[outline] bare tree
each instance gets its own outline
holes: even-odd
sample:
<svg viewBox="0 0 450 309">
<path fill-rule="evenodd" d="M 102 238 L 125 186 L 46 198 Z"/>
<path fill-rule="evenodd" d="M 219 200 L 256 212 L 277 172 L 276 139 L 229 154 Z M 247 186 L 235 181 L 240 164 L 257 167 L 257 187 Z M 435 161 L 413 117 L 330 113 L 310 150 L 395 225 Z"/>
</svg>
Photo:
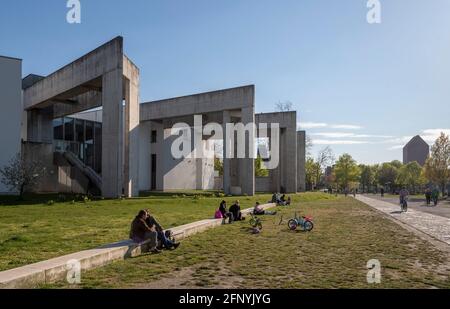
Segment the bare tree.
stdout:
<svg viewBox="0 0 450 309">
<path fill-rule="evenodd" d="M 326 147 L 319 151 L 317 158 L 317 162 L 320 166 L 323 171 L 326 167 L 327 167 L 333 164 L 335 160 L 334 154 L 332 150 L 329 146 L 326 146 Z"/>
<path fill-rule="evenodd" d="M 281 102 L 276 103 L 275 107 L 276 111 L 281 112 L 287 112 L 293 110 L 293 103 L 289 101 Z"/>
<path fill-rule="evenodd" d="M 311 137 L 309 136 L 311 135 L 306 135 L 305 138 L 305 146 L 306 154 L 308 157 L 311 156 L 311 152 L 313 147 L 313 141 Z"/>
<path fill-rule="evenodd" d="M 37 183 L 40 177 L 42 177 L 45 173 L 45 169 L 41 162 L 36 161 L 32 161 L 26 160 L 18 153 L 15 157 L 10 160 L 9 164 L 1 168 L 0 167 L 0 172 L 1 182 L 12 190 L 19 192 L 19 197 L 22 198 L 25 190 L 29 190 L 33 188 Z"/>
</svg>

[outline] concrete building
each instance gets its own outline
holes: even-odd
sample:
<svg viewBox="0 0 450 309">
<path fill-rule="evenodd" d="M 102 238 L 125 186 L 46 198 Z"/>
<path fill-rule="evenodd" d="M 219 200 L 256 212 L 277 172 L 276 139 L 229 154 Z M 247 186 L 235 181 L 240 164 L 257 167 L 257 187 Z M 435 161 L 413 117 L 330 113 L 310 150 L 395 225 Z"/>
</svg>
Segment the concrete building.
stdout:
<svg viewBox="0 0 450 309">
<path fill-rule="evenodd" d="M 422 167 L 424 165 L 428 157 L 429 157 L 430 149 L 429 145 L 418 135 L 410 140 L 403 148 L 403 164 L 406 164 L 415 161 L 419 163 Z"/>
<path fill-rule="evenodd" d="M 8 101 L 15 118 L 8 117 L 11 127 L 1 122 L 1 129 L 8 128 L 16 133 L 13 138 L 17 147 L 11 150 L 9 156 L 20 148 L 20 133 L 22 129 L 22 155 L 29 160 L 39 160 L 46 168 L 48 173 L 35 190 L 41 192 L 93 192 L 109 198 L 137 196 L 140 191 L 198 189 L 222 189 L 227 194 L 243 194 L 252 195 L 257 191 L 290 193 L 304 190 L 305 132 L 297 132 L 297 112 L 259 114 L 255 115 L 255 87 L 251 85 L 150 102 L 139 103 L 139 69 L 123 52 L 123 37 L 118 37 L 47 76 L 29 75 L 20 81 L 20 62 L 16 60 L 7 60 L 19 65 L 1 73 L 9 81 L 0 83 L 10 89 L 15 103 L 2 92 L 2 101 Z M 279 165 L 270 171 L 267 179 L 255 179 L 252 147 L 246 148 L 244 157 L 237 156 L 237 144 L 243 139 L 246 145 L 252 145 L 259 131 L 246 130 L 242 137 L 227 129 L 227 124 L 257 124 L 262 123 L 279 123 L 279 133 L 273 143 L 280 153 Z M 180 137 L 172 133 L 174 124 L 184 123 L 186 127 L 183 131 L 197 137 L 200 133 L 200 143 L 192 140 L 189 151 L 203 150 L 203 157 L 174 158 L 171 151 L 175 141 Z M 218 137 L 212 133 L 198 132 L 194 115 L 203 117 L 201 125 L 214 123 L 223 129 L 224 135 L 219 137 L 223 142 L 223 174 L 220 183 L 215 181 L 214 150 Z M 23 112 L 26 116 L 22 124 L 20 120 Z M 22 87 L 23 100 L 19 99 Z M 232 153 L 234 157 L 225 156 Z"/>
<path fill-rule="evenodd" d="M 4 166 L 18 153 L 20 153 L 21 127 L 23 110 L 22 105 L 21 82 L 22 84 L 22 60 L 8 57 L 0 56 L 0 105 L 1 109 L 0 118 L 0 124 L 1 128 L 0 133 L 0 143 L 1 147 L 0 156 L 0 166 Z M 0 182 L 0 193 L 8 193 L 9 189 Z"/>
</svg>

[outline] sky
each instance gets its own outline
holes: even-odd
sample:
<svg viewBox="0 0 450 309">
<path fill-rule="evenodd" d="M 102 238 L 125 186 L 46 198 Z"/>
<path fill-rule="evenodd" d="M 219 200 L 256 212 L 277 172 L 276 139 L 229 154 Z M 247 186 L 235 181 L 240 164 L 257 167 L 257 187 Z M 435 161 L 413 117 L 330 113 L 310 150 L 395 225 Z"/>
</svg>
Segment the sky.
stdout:
<svg viewBox="0 0 450 309">
<path fill-rule="evenodd" d="M 450 0 L 381 0 L 381 24 L 367 23 L 367 0 L 136 0 L 130 1 L 108 0 L 81 0 L 81 24 L 70 24 L 66 22 L 67 0 L 0 0 L 0 55 L 23 58 L 23 77 L 31 73 L 47 75 L 118 35 L 124 36 L 125 53 L 139 66 L 141 74 L 141 102 L 251 84 L 256 85 L 256 112 L 272 112 L 277 102 L 291 102 L 297 112 L 299 129 L 304 129 L 313 141 L 312 156 L 329 144 L 336 156 L 348 152 L 360 163 L 378 163 L 402 158 L 402 147 L 412 137 L 420 133 L 431 144 L 441 130 L 450 134 Z"/>
</svg>

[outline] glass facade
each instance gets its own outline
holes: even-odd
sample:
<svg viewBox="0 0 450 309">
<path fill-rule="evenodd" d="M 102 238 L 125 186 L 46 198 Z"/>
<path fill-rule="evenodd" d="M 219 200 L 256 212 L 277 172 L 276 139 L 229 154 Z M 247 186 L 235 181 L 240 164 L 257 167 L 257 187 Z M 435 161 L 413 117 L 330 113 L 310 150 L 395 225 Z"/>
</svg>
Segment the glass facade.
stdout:
<svg viewBox="0 0 450 309">
<path fill-rule="evenodd" d="M 71 151 L 81 160 L 87 165 L 94 169 L 97 173 L 101 173 L 102 140 L 102 123 L 67 117 L 63 118 L 58 118 L 53 120 L 54 146 L 54 151 L 61 152 Z"/>
</svg>

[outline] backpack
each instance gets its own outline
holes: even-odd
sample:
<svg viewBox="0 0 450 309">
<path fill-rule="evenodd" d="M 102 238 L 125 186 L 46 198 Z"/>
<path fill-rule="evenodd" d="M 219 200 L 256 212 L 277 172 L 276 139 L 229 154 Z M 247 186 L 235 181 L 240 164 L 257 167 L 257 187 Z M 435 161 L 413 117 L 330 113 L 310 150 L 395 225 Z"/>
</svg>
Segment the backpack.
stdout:
<svg viewBox="0 0 450 309">
<path fill-rule="evenodd" d="M 214 217 L 216 218 L 214 219 L 222 219 L 223 217 L 223 216 L 220 210 L 217 210 L 215 213 Z"/>
</svg>

